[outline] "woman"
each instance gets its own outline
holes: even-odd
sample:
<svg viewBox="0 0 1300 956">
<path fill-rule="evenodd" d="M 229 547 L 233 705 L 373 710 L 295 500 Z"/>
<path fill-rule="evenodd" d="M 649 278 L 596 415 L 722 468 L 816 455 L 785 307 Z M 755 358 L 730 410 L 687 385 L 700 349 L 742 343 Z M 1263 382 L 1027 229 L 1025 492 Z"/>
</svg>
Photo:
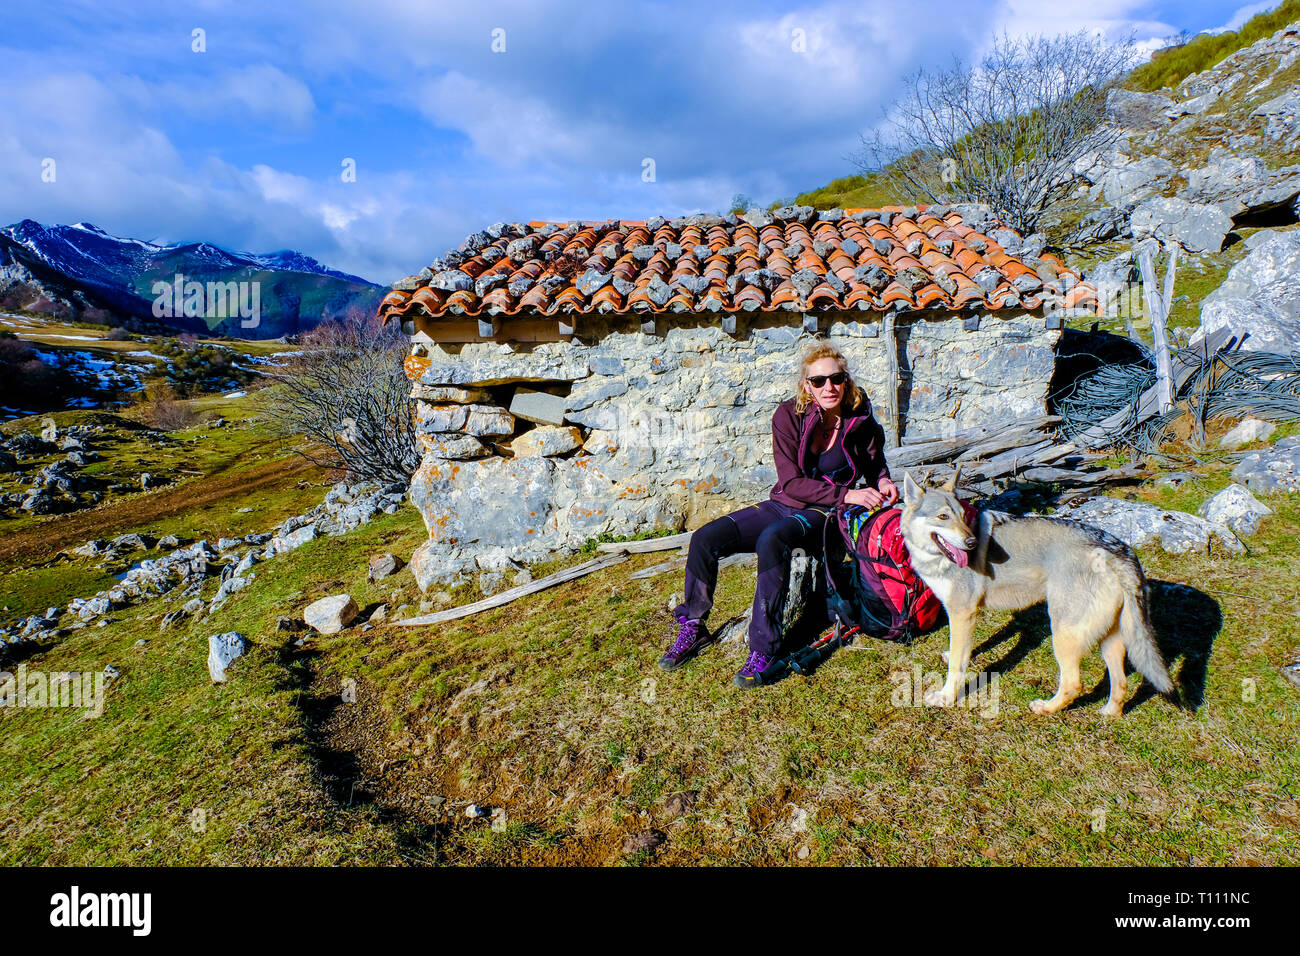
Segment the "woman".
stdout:
<svg viewBox="0 0 1300 956">
<path fill-rule="evenodd" d="M 758 553 L 758 579 L 749 633 L 750 656 L 733 681 L 742 688 L 759 687 L 781 644 L 780 626 L 793 549 L 801 548 L 808 554 L 821 554 L 823 525 L 839 504 L 886 506 L 898 501 L 898 490 L 890 478 L 884 455 L 884 432 L 874 418 L 868 398 L 849 375 L 843 355 L 829 343 L 816 343 L 803 354 L 795 397 L 780 403 L 773 417 L 773 443 L 777 480 L 768 500 L 709 522 L 692 534 L 686 571 L 684 601 L 673 612 L 677 620 L 676 640 L 658 664 L 664 671 L 678 668 L 715 640 L 704 623 L 712 606 L 719 560 L 732 553 Z"/>
</svg>

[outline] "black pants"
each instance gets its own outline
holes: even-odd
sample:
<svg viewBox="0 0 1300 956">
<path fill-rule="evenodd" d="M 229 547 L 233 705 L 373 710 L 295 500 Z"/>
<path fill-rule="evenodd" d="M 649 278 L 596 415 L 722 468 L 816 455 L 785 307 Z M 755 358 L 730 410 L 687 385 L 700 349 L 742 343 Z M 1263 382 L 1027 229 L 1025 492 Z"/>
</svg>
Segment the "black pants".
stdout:
<svg viewBox="0 0 1300 956">
<path fill-rule="evenodd" d="M 749 648 L 768 656 L 775 656 L 784 637 L 780 629 L 789 582 L 790 563 L 793 550 L 800 547 L 807 554 L 821 558 L 823 528 L 831 510 L 811 509 L 798 510 L 769 499 L 761 503 L 715 519 L 695 531 L 691 538 L 686 570 L 684 600 L 674 611 L 678 617 L 705 620 L 712 608 L 720 558 L 737 553 L 754 553 L 758 555 L 757 582 L 749 633 Z"/>
</svg>

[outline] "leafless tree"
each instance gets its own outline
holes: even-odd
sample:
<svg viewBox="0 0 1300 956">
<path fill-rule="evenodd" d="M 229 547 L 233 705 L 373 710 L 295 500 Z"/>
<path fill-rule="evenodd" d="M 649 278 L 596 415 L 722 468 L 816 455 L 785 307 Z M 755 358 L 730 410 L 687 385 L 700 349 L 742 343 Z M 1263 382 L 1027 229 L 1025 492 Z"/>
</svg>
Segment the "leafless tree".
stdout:
<svg viewBox="0 0 1300 956">
<path fill-rule="evenodd" d="M 317 465 L 345 470 L 351 478 L 407 483 L 419 464 L 409 382 L 402 366 L 408 351 L 407 341 L 395 324 L 384 328 L 374 318 L 359 321 L 328 321 L 300 338 L 299 351 L 289 359 L 282 383 L 269 391 L 268 414 L 284 433 L 307 440 L 298 452 Z"/>
<path fill-rule="evenodd" d="M 1131 42 L 1112 43 L 1083 31 L 1054 37 L 1001 35 L 977 65 L 969 66 L 956 59 L 947 70 L 920 69 L 910 77 L 907 89 L 887 111 L 884 125 L 875 133 L 862 136 L 861 151 L 852 159 L 861 170 L 883 174 L 902 200 L 946 203 L 969 201 L 988 203 L 1005 223 L 1027 235 L 1037 230 L 1045 214 L 1076 185 L 1075 163 L 1089 153 L 1110 148 L 1119 132 L 1106 124 L 1108 95 L 1136 61 Z"/>
</svg>

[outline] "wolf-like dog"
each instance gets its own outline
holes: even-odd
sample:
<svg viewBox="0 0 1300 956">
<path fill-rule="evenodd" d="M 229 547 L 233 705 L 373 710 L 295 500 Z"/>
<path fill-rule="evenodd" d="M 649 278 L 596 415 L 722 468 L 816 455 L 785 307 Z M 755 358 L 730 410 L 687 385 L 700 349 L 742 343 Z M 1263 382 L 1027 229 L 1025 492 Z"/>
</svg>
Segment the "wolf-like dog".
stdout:
<svg viewBox="0 0 1300 956">
<path fill-rule="evenodd" d="M 1052 699 L 1031 701 L 1033 712 L 1048 715 L 1068 706 L 1081 693 L 1080 660 L 1099 645 L 1109 674 L 1110 696 L 1101 713 L 1120 717 L 1126 692 L 1125 655 L 1158 692 L 1172 697 L 1174 688 L 1153 635 L 1149 617 L 1147 580 L 1132 550 L 1113 536 L 1059 519 L 1032 516 L 998 521 L 990 512 L 982 513 L 976 529 L 969 526 L 955 494 L 959 473 L 938 488 L 919 486 L 908 473 L 904 482 L 904 504 L 900 526 L 915 570 L 945 606 L 949 619 L 950 641 L 946 684 L 924 697 L 931 706 L 953 706 L 966 680 L 974 623 L 979 609 L 1020 610 L 1045 599 L 1050 619 L 1052 642 L 1059 669 L 1059 686 Z"/>
</svg>

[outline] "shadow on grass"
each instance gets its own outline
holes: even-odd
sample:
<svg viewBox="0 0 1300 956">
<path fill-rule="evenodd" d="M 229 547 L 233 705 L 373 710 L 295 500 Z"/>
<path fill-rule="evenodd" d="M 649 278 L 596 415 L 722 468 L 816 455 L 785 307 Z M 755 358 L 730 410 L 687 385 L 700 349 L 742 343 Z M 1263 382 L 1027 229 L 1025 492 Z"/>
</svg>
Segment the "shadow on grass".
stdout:
<svg viewBox="0 0 1300 956">
<path fill-rule="evenodd" d="M 297 648 L 287 640 L 277 653 L 284 678 L 277 689 L 293 691 L 296 708 L 299 712 L 311 762 L 323 789 L 339 812 L 345 814 L 359 810 L 367 810 L 377 822 L 390 830 L 403 858 L 412 863 L 423 864 L 438 862 L 443 841 L 447 834 L 447 824 L 429 824 L 387 804 L 374 793 L 354 753 L 336 744 L 334 737 L 340 719 L 347 719 L 341 708 L 358 706 L 344 703 L 341 690 L 328 691 L 316 681 L 313 663 L 316 653 Z"/>
<path fill-rule="evenodd" d="M 1177 659 L 1184 661 L 1174 680 L 1182 701 L 1193 712 L 1203 703 L 1208 663 L 1213 643 L 1223 625 L 1219 604 L 1208 595 L 1185 584 L 1152 580 L 1151 585 L 1151 615 L 1158 645 L 1172 677 Z M 1007 623 L 972 651 L 972 658 L 1015 638 L 1016 642 L 1005 655 L 985 668 L 986 673 L 1010 671 L 1031 652 L 1050 637 L 1050 623 L 1045 602 L 1015 613 Z M 1071 709 L 1098 702 L 1109 697 L 1109 678 L 1104 673 L 1098 685 L 1071 703 Z M 1125 707 L 1125 713 L 1155 695 L 1153 687 L 1146 680 Z"/>
</svg>

